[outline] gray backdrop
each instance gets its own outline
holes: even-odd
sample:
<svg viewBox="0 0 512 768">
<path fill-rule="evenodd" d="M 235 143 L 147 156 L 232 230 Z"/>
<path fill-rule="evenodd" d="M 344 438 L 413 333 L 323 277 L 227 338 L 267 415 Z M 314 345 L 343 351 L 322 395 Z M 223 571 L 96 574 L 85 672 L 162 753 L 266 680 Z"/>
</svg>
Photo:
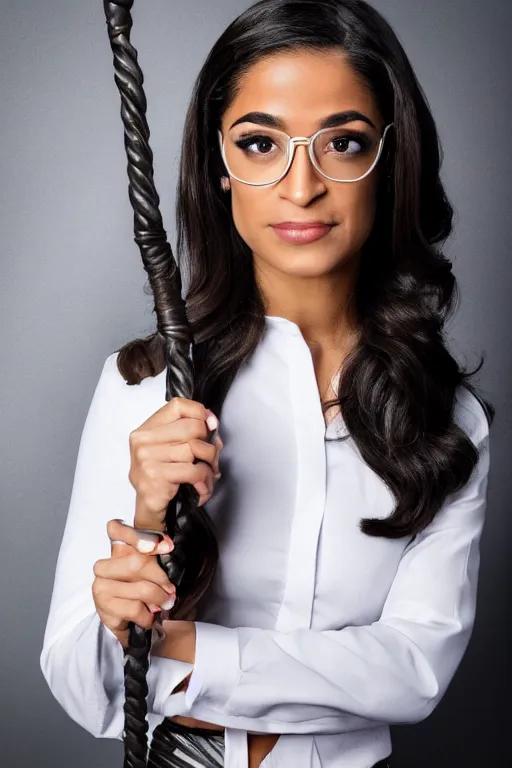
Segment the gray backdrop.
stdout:
<svg viewBox="0 0 512 768">
<path fill-rule="evenodd" d="M 106 356 L 122 343 L 152 329 L 151 301 L 142 289 L 146 277 L 133 238 L 118 93 L 113 78 L 112 60 L 101 0 L 0 0 L 0 149 L 1 360 L 1 506 L 3 514 L 0 565 L 2 633 L 1 646 L 2 715 L 0 719 L 1 766 L 107 768 L 121 764 L 122 742 L 96 739 L 73 722 L 54 700 L 40 672 L 39 659 L 58 549 L 66 516 L 80 435 L 93 390 Z M 499 768 L 512 765 L 507 728 L 512 713 L 507 694 L 508 672 L 510 569 L 508 563 L 511 494 L 510 449 L 511 356 L 510 352 L 511 200 L 512 4 L 503 0 L 374 0 L 397 31 L 424 88 L 437 121 L 445 151 L 443 175 L 457 212 L 457 232 L 448 245 L 463 296 L 460 311 L 450 329 L 454 350 L 473 366 L 482 350 L 488 356 L 479 382 L 498 410 L 491 441 L 492 456 L 488 516 L 484 531 L 477 621 L 469 649 L 445 698 L 429 719 L 417 725 L 392 729 L 397 768 Z M 173 210 L 179 140 L 192 83 L 210 47 L 229 21 L 249 4 L 238 0 L 144 1 L 135 4 L 133 37 L 145 76 L 156 173 L 165 225 L 174 244 Z"/>
</svg>

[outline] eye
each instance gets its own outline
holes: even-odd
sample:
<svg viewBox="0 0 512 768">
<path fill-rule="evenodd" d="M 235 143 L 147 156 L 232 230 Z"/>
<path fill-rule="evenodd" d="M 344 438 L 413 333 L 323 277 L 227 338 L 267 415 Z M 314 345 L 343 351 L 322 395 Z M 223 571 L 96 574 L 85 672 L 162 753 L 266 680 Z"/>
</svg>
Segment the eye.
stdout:
<svg viewBox="0 0 512 768">
<path fill-rule="evenodd" d="M 345 135 L 334 138 L 326 147 L 326 151 L 333 147 L 336 154 L 350 155 L 359 154 L 370 149 L 373 141 L 363 134 L 356 135 Z"/>
<path fill-rule="evenodd" d="M 242 137 L 235 142 L 236 146 L 240 148 L 243 151 L 252 154 L 269 154 L 275 143 L 268 136 L 262 135 L 251 135 L 249 136 Z M 249 149 L 255 145 L 259 147 L 259 152 Z"/>
</svg>

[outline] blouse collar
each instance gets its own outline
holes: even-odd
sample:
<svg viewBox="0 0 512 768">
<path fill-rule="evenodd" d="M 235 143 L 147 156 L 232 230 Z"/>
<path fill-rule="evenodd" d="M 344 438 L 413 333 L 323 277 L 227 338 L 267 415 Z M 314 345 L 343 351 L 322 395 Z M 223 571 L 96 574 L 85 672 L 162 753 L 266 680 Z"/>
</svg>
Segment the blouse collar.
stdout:
<svg viewBox="0 0 512 768">
<path fill-rule="evenodd" d="M 303 344 L 307 344 L 298 325 L 287 318 L 279 316 L 269 316 L 265 315 L 265 319 L 268 326 L 275 328 L 278 332 L 296 337 L 301 337 Z M 326 441 L 341 439 L 349 436 L 349 432 L 341 413 L 338 413 L 336 417 L 325 427 L 325 437 Z M 339 378 L 339 374 L 334 379 Z"/>
</svg>

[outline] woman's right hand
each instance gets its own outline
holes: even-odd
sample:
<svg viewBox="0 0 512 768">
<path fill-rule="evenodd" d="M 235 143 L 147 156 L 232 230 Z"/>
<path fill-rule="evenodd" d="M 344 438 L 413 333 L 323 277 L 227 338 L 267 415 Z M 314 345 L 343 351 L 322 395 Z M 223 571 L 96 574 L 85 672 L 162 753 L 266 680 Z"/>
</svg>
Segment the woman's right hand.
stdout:
<svg viewBox="0 0 512 768">
<path fill-rule="evenodd" d="M 168 504 L 175 496 L 181 483 L 192 483 L 200 495 L 199 505 L 204 504 L 212 494 L 215 481 L 219 476 L 219 455 L 224 443 L 216 436 L 213 444 L 207 441 L 208 429 L 216 430 L 219 424 L 216 416 L 197 401 L 174 397 L 129 435 L 131 463 L 129 478 L 137 493 L 134 523 L 135 528 L 146 528 L 163 531 L 165 527 L 165 517 Z"/>
</svg>

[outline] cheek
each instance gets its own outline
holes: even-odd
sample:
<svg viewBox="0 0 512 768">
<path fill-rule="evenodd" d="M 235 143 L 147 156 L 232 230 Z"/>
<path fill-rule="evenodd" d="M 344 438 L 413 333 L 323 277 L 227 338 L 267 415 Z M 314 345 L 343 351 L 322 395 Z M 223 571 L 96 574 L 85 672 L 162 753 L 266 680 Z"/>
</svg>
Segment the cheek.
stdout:
<svg viewBox="0 0 512 768">
<path fill-rule="evenodd" d="M 232 188 L 231 197 L 233 222 L 239 234 L 251 249 L 256 249 L 258 239 L 261 235 L 263 226 L 259 219 L 258 211 L 261 206 L 261 201 L 258 201 L 251 188 L 247 187 L 248 189 L 240 190 Z M 261 198 L 261 191 L 259 190 Z"/>
<path fill-rule="evenodd" d="M 346 196 L 343 202 L 339 207 L 339 214 L 341 222 L 343 235 L 350 247 L 358 249 L 365 243 L 371 232 L 375 219 L 377 203 L 376 187 L 374 183 L 363 184 L 353 184 L 355 188 L 350 196 Z"/>
</svg>

